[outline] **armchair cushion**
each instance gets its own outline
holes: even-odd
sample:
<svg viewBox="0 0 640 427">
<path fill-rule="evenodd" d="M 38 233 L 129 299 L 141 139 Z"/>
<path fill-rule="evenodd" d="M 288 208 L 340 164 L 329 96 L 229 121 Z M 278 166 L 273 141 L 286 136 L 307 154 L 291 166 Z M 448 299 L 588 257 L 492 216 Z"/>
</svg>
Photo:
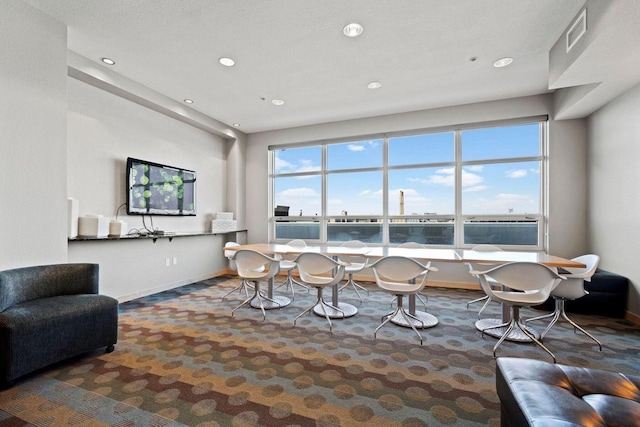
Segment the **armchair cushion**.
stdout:
<svg viewBox="0 0 640 427">
<path fill-rule="evenodd" d="M 640 377 L 602 370 L 555 364 L 536 360 L 517 358 L 497 358 L 496 386 L 501 405 L 501 426 L 508 426 L 603 426 L 638 426 L 640 418 Z"/>
</svg>

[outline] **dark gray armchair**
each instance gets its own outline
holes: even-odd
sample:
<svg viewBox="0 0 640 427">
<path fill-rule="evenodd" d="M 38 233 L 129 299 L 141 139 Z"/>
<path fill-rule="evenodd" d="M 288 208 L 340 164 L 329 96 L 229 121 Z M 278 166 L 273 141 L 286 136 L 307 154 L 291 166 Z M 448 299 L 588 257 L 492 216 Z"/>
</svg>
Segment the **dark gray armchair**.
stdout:
<svg viewBox="0 0 640 427">
<path fill-rule="evenodd" d="M 0 272 L 0 388 L 4 388 L 17 378 L 62 360 L 88 352 L 104 346 L 107 352 L 112 352 L 117 341 L 118 325 L 118 303 L 116 299 L 98 294 L 99 278 L 99 266 L 95 264 L 58 264 L 20 268 Z"/>
</svg>

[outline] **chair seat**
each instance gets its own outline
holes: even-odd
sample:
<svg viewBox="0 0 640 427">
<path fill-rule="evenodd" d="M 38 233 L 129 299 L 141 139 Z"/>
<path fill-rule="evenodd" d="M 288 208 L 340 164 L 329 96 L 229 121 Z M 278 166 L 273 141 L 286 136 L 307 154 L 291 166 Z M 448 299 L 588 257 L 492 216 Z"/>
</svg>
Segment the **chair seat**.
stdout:
<svg viewBox="0 0 640 427">
<path fill-rule="evenodd" d="M 404 283 L 400 283 L 384 281 L 379 281 L 378 286 L 382 291 L 396 295 L 408 295 L 415 294 L 422 287 L 419 285 Z"/>
<path fill-rule="evenodd" d="M 526 305 L 528 306 L 540 304 L 542 302 L 546 301 L 549 297 L 549 292 L 518 292 L 506 291 L 494 290 L 494 296 L 502 302 L 514 305 Z"/>
<path fill-rule="evenodd" d="M 366 264 L 367 263 L 353 262 L 349 262 L 349 265 L 345 267 L 345 272 L 348 273 L 360 272 L 361 271 L 365 268 Z"/>
<path fill-rule="evenodd" d="M 292 261 L 287 260 L 284 260 L 280 261 L 280 270 L 282 271 L 286 271 L 294 269 L 296 267 L 296 263 Z"/>
</svg>

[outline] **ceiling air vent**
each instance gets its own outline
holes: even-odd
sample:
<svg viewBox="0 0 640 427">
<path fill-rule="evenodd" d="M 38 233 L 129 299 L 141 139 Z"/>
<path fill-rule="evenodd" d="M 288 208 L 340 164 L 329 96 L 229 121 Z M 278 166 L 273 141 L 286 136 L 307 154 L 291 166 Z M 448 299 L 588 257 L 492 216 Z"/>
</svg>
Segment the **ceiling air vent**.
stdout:
<svg viewBox="0 0 640 427">
<path fill-rule="evenodd" d="M 569 29 L 566 34 L 566 52 L 569 52 L 582 37 L 586 32 L 586 13 L 587 9 L 585 8 L 580 14 L 574 22 Z"/>
</svg>

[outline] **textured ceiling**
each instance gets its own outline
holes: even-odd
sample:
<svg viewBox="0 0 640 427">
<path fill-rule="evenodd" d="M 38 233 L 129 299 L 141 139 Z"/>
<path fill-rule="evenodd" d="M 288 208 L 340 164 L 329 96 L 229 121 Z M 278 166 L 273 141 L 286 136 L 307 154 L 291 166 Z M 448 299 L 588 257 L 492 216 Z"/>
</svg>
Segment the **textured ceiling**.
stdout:
<svg viewBox="0 0 640 427">
<path fill-rule="evenodd" d="M 191 108 L 227 124 L 239 123 L 241 131 L 246 133 L 537 94 L 548 93 L 548 53 L 585 2 L 580 0 L 269 0 L 24 0 L 68 25 L 68 48 L 98 64 L 101 57 L 110 57 L 117 62 L 111 70 L 178 101 L 188 97 L 195 101 Z M 364 33 L 358 38 L 345 38 L 341 29 L 349 22 L 360 22 L 364 27 Z M 495 60 L 506 56 L 515 58 L 511 66 L 500 69 L 491 66 Z M 227 68 L 217 63 L 221 56 L 231 56 L 236 62 L 235 67 Z M 374 79 L 384 85 L 378 90 L 367 89 L 366 84 Z M 269 102 L 275 98 L 286 100 L 279 108 Z"/>
</svg>

